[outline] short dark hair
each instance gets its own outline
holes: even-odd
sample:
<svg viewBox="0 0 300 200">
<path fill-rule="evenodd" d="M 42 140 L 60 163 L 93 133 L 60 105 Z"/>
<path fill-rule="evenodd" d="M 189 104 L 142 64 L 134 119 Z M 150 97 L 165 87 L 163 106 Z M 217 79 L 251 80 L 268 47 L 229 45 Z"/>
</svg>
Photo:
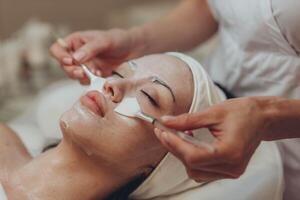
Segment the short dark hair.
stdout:
<svg viewBox="0 0 300 200">
<path fill-rule="evenodd" d="M 133 179 L 127 184 L 116 191 L 114 192 L 106 198 L 104 199 L 107 200 L 129 200 L 129 195 L 141 185 L 147 177 L 146 175 L 141 175 L 137 177 L 136 177 Z"/>
</svg>

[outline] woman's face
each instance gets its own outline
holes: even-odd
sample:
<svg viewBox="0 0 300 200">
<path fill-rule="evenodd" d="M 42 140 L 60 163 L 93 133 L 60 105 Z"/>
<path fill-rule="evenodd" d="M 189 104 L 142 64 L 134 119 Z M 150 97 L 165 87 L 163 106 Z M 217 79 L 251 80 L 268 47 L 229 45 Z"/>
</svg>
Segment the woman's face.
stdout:
<svg viewBox="0 0 300 200">
<path fill-rule="evenodd" d="M 164 115 L 177 115 L 188 111 L 192 101 L 193 93 L 193 84 L 192 75 L 188 67 L 183 62 L 176 58 L 166 55 L 151 55 L 134 60 L 132 64 L 136 65 L 137 69 L 133 71 L 127 63 L 122 64 L 107 81 L 103 89 L 103 93 L 96 91 L 92 91 L 81 97 L 79 101 L 67 112 L 61 117 L 61 124 L 64 136 L 81 147 L 88 155 L 93 156 L 103 163 L 113 166 L 125 168 L 132 170 L 136 170 L 151 166 L 155 166 L 162 158 L 166 152 L 154 135 L 152 125 L 139 119 L 122 116 L 114 111 L 115 107 L 127 96 L 134 96 L 136 97 L 143 112 L 148 114 L 156 118 L 159 118 Z M 157 81 L 142 81 L 153 76 L 157 77 Z"/>
</svg>

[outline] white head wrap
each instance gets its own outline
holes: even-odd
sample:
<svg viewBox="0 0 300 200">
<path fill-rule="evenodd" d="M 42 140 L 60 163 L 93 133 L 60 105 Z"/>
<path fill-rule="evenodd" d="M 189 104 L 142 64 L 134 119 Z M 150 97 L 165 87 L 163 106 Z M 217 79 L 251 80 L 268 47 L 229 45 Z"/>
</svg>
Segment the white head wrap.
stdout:
<svg viewBox="0 0 300 200">
<path fill-rule="evenodd" d="M 198 186 L 202 184 L 197 183 L 188 177 L 184 165 L 175 157 L 172 154 L 168 153 L 162 160 L 156 168 L 147 179 L 143 182 L 141 186 L 135 191 L 131 194 L 131 198 L 136 199 L 148 199 L 161 196 L 166 196 L 175 194 Z M 194 82 L 194 94 L 191 107 L 190 108 L 189 113 L 193 113 L 201 111 L 208 107 L 212 105 L 220 102 L 224 100 L 225 98 L 224 94 L 217 88 L 207 74 L 203 67 L 194 59 L 188 56 L 181 53 L 173 52 L 167 53 L 167 55 L 173 56 L 179 59 L 188 65 L 192 73 Z M 207 129 L 200 129 L 193 132 L 195 137 L 200 140 L 205 141 L 210 141 L 212 137 Z"/>
</svg>

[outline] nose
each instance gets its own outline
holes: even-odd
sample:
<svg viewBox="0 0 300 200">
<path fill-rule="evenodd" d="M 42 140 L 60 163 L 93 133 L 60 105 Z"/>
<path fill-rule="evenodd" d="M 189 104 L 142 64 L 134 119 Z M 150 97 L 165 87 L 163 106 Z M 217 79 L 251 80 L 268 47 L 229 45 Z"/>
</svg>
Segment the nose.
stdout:
<svg viewBox="0 0 300 200">
<path fill-rule="evenodd" d="M 128 88 L 129 81 L 124 79 L 108 79 L 104 85 L 104 92 L 109 95 L 110 99 L 115 103 L 117 103 L 121 102 L 123 98 L 126 93 L 126 89 Z"/>
</svg>

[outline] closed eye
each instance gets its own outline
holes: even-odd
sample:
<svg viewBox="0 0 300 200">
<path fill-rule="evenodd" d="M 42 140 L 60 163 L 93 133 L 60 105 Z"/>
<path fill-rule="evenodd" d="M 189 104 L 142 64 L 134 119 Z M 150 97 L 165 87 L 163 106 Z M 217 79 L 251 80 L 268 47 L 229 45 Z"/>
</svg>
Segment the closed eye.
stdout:
<svg viewBox="0 0 300 200">
<path fill-rule="evenodd" d="M 147 97 L 152 105 L 156 107 L 159 107 L 159 105 L 156 100 L 152 97 L 146 92 L 144 90 L 140 90 L 141 92 L 142 93 Z"/>
<path fill-rule="evenodd" d="M 124 78 L 124 76 L 117 72 L 116 71 L 112 71 L 112 75 L 116 75 L 120 77 L 120 78 Z"/>
</svg>

